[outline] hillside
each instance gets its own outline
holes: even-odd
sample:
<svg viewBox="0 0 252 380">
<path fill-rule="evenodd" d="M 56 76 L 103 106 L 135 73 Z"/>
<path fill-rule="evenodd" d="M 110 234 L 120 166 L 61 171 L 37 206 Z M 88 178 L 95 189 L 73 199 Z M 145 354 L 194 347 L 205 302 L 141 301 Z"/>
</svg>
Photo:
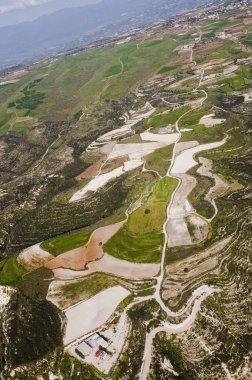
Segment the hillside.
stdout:
<svg viewBox="0 0 252 380">
<path fill-rule="evenodd" d="M 44 58 L 63 51 L 74 48 L 83 46 L 95 40 L 109 36 L 116 33 L 143 26 L 169 17 L 178 14 L 209 2 L 205 0 L 198 0 L 194 1 L 188 0 L 171 1 L 159 0 L 152 1 L 148 0 L 104 0 L 97 3 L 75 8 L 63 9 L 48 15 L 45 15 L 33 21 L 4 27 L 0 28 L 1 39 L 0 42 L 0 69 L 10 67 L 21 63 L 25 63 Z"/>
<path fill-rule="evenodd" d="M 251 376 L 251 197 L 252 35 L 252 10 L 250 2 L 245 0 L 207 6 L 141 29 L 129 41 L 125 35 L 82 52 L 51 58 L 2 77 L 0 84 L 0 252 L 0 376 L 4 379 L 91 379 L 133 380 L 137 379 L 248 380 Z"/>
</svg>

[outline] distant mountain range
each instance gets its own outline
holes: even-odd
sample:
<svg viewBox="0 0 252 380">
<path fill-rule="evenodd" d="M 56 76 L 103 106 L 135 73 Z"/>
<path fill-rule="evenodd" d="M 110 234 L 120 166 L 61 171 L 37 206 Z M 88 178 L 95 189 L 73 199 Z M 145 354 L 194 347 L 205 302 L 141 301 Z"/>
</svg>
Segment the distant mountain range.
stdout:
<svg viewBox="0 0 252 380">
<path fill-rule="evenodd" d="M 210 0 L 104 0 L 100 2 L 84 6 L 65 9 L 40 17 L 34 21 L 17 24 L 0 28 L 0 69 L 8 68 L 15 65 L 27 63 L 37 59 L 41 59 L 71 48 L 80 47 L 97 39 L 133 28 L 140 27 L 149 23 L 155 22 L 211 2 Z"/>
</svg>

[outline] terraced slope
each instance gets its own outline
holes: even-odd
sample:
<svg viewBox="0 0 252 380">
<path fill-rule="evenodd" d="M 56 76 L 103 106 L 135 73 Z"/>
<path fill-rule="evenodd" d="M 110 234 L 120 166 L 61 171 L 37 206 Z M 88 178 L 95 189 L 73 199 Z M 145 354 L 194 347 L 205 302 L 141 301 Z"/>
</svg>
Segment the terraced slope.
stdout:
<svg viewBox="0 0 252 380">
<path fill-rule="evenodd" d="M 245 37 L 252 29 L 252 19 L 247 17 L 244 9 L 235 9 L 216 20 L 206 18 L 204 9 L 196 21 L 190 16 L 182 26 L 153 28 L 151 37 L 41 64 L 32 69 L 20 82 L 0 89 L 5 102 L 2 106 L 3 122 L 0 154 L 4 166 L 0 197 L 2 215 L 0 235 L 3 259 L 0 263 L 0 275 L 3 321 L 2 328 L 3 342 L 1 348 L 3 377 L 15 379 L 45 377 L 103 379 L 223 379 L 246 380 L 250 378 L 251 344 L 251 272 L 251 162 L 252 62 Z M 101 335 L 108 355 L 103 361 L 99 359 L 99 350 L 87 351 L 83 347 L 94 331 Z M 27 158 L 24 163 L 17 158 L 13 166 L 6 160 L 8 149 L 15 158 L 20 151 Z M 126 59 L 123 53 L 127 54 L 127 70 L 115 68 L 114 59 Z M 59 89 L 49 85 L 55 75 L 60 84 Z M 12 139 L 24 134 L 23 144 L 17 145 Z M 21 117 L 19 108 L 32 102 Z M 38 329 L 43 309 L 45 313 L 42 329 Z M 51 343 L 50 332 L 53 324 L 57 326 Z M 76 80 L 75 73 L 84 70 L 83 78 Z M 29 146 L 33 147 L 36 154 L 30 154 Z M 16 331 L 17 344 L 12 340 Z M 33 107 L 37 99 L 43 102 Z M 81 312 L 87 321 L 80 319 Z M 74 81 L 68 82 L 72 74 Z"/>
</svg>

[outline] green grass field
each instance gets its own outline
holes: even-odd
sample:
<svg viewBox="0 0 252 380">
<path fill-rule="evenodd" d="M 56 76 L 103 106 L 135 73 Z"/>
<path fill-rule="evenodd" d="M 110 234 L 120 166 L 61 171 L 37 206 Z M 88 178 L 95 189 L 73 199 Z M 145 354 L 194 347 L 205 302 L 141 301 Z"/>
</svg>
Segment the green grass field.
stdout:
<svg viewBox="0 0 252 380">
<path fill-rule="evenodd" d="M 171 158 L 172 158 L 173 149 L 174 145 L 170 145 L 168 146 L 157 150 L 145 157 L 146 163 L 146 168 L 150 170 L 154 170 L 158 172 L 161 176 L 163 176 L 167 173 Z"/>
<path fill-rule="evenodd" d="M 171 178 L 165 177 L 154 184 L 152 193 L 143 200 L 144 204 L 131 214 L 127 223 L 104 247 L 104 250 L 111 255 L 120 259 L 140 263 L 157 263 L 160 261 L 161 249 L 163 242 L 162 226 L 166 218 L 166 210 L 172 193 L 176 186 L 177 181 Z"/>
<path fill-rule="evenodd" d="M 163 233 L 151 233 L 139 235 L 131 235 L 126 225 L 104 246 L 104 251 L 117 258 L 137 263 L 159 263 L 161 256 L 161 249 L 163 242 Z"/>
<path fill-rule="evenodd" d="M 219 81 L 218 84 L 221 85 L 220 92 L 226 94 L 230 94 L 235 91 L 245 91 L 251 88 L 252 78 L 252 71 L 250 67 L 248 66 L 240 66 L 238 70 L 236 71 L 235 76 Z"/>
<path fill-rule="evenodd" d="M 175 124 L 178 118 L 184 113 L 188 110 L 190 109 L 190 107 L 184 106 L 164 114 L 155 115 L 145 121 L 145 128 L 147 129 L 151 128 L 154 133 L 158 131 L 159 129 L 167 126 L 170 124 Z"/>
<path fill-rule="evenodd" d="M 16 93 L 18 96 L 18 106 L 30 108 L 30 115 L 36 115 L 39 119 L 62 120 L 67 119 L 85 106 L 94 104 L 102 99 L 118 99 L 133 90 L 170 61 L 176 57 L 178 53 L 172 52 L 176 44 L 169 36 L 157 41 L 145 41 L 137 48 L 136 43 L 130 42 L 123 45 L 116 45 L 60 58 L 49 65 L 45 62 L 37 65 L 26 76 L 6 90 L 0 89 L 1 110 L 5 110 L 9 103 L 16 104 Z M 36 82 L 36 88 L 29 89 L 27 94 L 27 85 L 33 82 L 35 78 L 43 78 Z M 29 96 L 33 93 L 37 96 L 33 99 Z M 26 91 L 26 96 L 21 95 Z"/>
<path fill-rule="evenodd" d="M 86 244 L 88 241 L 90 237 L 91 233 L 90 231 L 84 231 L 80 232 L 73 232 L 58 236 L 45 241 L 41 244 L 41 248 L 42 248 L 50 253 L 55 256 L 56 256 L 69 250 L 77 248 L 82 246 Z"/>
<path fill-rule="evenodd" d="M 14 284 L 20 281 L 22 278 L 27 272 L 17 261 L 17 256 L 13 256 L 8 259 L 1 261 L 0 266 L 0 284 L 3 285 L 9 285 Z"/>
<path fill-rule="evenodd" d="M 224 129 L 224 125 L 217 125 L 210 128 L 206 128 L 203 124 L 199 124 L 201 117 L 212 112 L 207 104 L 206 105 L 196 110 L 191 111 L 182 118 L 179 123 L 179 128 L 185 128 L 192 129 L 192 131 L 183 132 L 182 136 L 180 141 L 182 142 L 195 140 L 202 144 L 213 142 L 217 141 L 223 138 L 224 134 L 223 133 Z"/>
<path fill-rule="evenodd" d="M 172 66 L 163 66 L 158 72 L 158 74 L 165 74 L 172 75 L 176 73 L 180 70 L 181 66 L 182 65 L 172 65 L 174 66 L 170 65 Z"/>
</svg>

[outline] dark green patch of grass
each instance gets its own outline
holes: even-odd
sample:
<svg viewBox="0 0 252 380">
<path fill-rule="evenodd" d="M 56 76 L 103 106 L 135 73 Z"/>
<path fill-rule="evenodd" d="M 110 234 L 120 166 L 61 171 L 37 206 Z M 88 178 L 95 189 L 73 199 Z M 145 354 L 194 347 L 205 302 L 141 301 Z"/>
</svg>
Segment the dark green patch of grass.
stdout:
<svg viewBox="0 0 252 380">
<path fill-rule="evenodd" d="M 220 92 L 227 94 L 230 94 L 235 91 L 243 91 L 250 88 L 251 87 L 252 79 L 252 71 L 250 67 L 246 66 L 240 66 L 238 70 L 236 71 L 236 75 L 230 78 L 225 79 L 218 82 L 218 84 L 222 85 L 224 85 L 220 87 Z"/>
<path fill-rule="evenodd" d="M 252 47 L 252 33 L 247 34 L 244 38 L 243 36 L 241 39 L 242 43 L 247 46 L 250 47 Z"/>
<path fill-rule="evenodd" d="M 105 76 L 108 77 L 122 73 L 121 72 L 121 65 L 117 64 L 119 65 L 116 65 L 112 66 L 106 71 Z"/>
<path fill-rule="evenodd" d="M 208 104 L 198 109 L 192 111 L 188 113 L 180 120 L 179 127 L 184 128 L 192 129 L 192 131 L 183 132 L 181 139 L 181 142 L 195 140 L 202 144 L 217 141 L 223 139 L 223 129 L 224 129 L 223 125 L 217 125 L 207 129 L 204 125 L 198 124 L 202 116 L 206 115 L 210 110 Z"/>
<path fill-rule="evenodd" d="M 131 234 L 125 225 L 109 242 L 104 245 L 104 251 L 117 258 L 128 261 L 138 263 L 159 263 L 161 256 L 161 247 L 163 243 L 163 233 L 150 233 L 146 234 L 138 235 Z"/>
<path fill-rule="evenodd" d="M 5 285 L 10 285 L 20 281 L 27 272 L 17 261 L 17 256 L 13 256 L 8 259 L 4 260 L 4 262 L 1 262 L 0 273 L 0 284 Z"/>
<path fill-rule="evenodd" d="M 50 239 L 43 242 L 41 245 L 42 248 L 50 253 L 55 256 L 67 251 L 73 249 L 80 247 L 86 244 L 88 241 L 90 237 L 91 233 L 91 231 L 83 231 L 79 232 L 70 232 Z"/>
<path fill-rule="evenodd" d="M 28 111 L 34 110 L 42 103 L 45 97 L 45 94 L 41 92 L 36 91 L 34 88 L 40 80 L 34 80 L 25 87 L 21 92 L 22 92 L 22 96 L 16 98 L 16 100 L 11 101 L 8 105 L 9 109 L 10 108 L 16 107 L 17 110 L 30 110 Z"/>
</svg>

